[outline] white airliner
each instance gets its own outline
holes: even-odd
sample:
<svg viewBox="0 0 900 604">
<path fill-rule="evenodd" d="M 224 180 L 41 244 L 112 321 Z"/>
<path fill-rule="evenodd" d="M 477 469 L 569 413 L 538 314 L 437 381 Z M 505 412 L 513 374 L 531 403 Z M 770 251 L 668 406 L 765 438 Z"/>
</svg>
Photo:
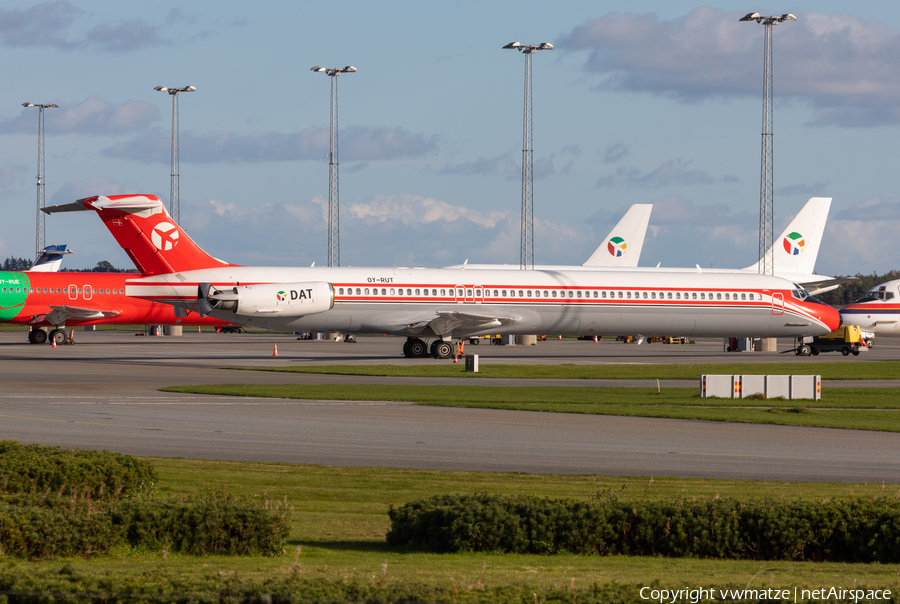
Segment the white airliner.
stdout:
<svg viewBox="0 0 900 604">
<path fill-rule="evenodd" d="M 844 325 L 858 325 L 862 330 L 878 334 L 900 334 L 900 280 L 893 280 L 877 285 L 869 290 L 864 297 L 846 306 L 839 311 Z"/>
<path fill-rule="evenodd" d="M 770 249 L 774 256 L 775 275 L 802 286 L 812 295 L 829 291 L 852 279 L 827 277 L 813 273 L 832 199 L 828 198 L 811 198 L 795 217 Z M 634 262 L 626 270 L 674 273 L 696 272 L 713 273 L 736 273 L 749 272 L 755 274 L 759 272 L 758 263 L 742 269 L 661 267 L 636 267 L 647 226 L 646 220 L 639 231 L 632 236 L 640 245 L 628 251 L 628 259 Z M 611 263 L 591 263 L 591 259 L 580 266 L 535 266 L 547 270 L 615 270 L 627 265 Z M 516 265 L 466 264 L 446 268 L 463 268 L 472 270 L 495 269 L 519 269 Z M 590 257 L 612 256 L 615 248 L 611 236 Z M 648 221 L 651 206 L 647 206 L 645 217 Z M 620 225 L 629 217 L 627 213 Z"/>
<path fill-rule="evenodd" d="M 451 339 L 492 333 L 586 335 L 630 333 L 709 336 L 790 337 L 827 334 L 841 323 L 837 311 L 817 301 L 796 285 L 779 277 L 751 274 L 676 273 L 625 271 L 483 270 L 323 267 L 293 268 L 236 266 L 209 256 L 169 217 L 160 199 L 149 195 L 96 196 L 44 211 L 95 210 L 142 274 L 126 283 L 126 295 L 171 304 L 183 313 L 194 312 L 246 325 L 297 331 L 330 331 L 382 333 L 408 337 L 403 352 L 408 356 L 449 357 L 453 350 Z M 433 338 L 430 349 L 425 340 Z"/>
</svg>

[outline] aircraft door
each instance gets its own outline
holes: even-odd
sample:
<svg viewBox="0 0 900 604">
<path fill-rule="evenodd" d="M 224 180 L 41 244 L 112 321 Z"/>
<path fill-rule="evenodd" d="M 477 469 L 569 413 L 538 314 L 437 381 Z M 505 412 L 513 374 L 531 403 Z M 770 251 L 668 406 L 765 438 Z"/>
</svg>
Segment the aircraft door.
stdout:
<svg viewBox="0 0 900 604">
<path fill-rule="evenodd" d="M 85 285 L 83 286 L 84 296 L 84 300 L 88 300 L 92 299 L 92 293 L 91 286 L 89 285 Z"/>
<path fill-rule="evenodd" d="M 456 285 L 454 288 L 454 299 L 456 303 L 463 303 L 465 300 L 465 287 L 462 285 Z"/>
<path fill-rule="evenodd" d="M 473 291 L 474 297 L 473 297 L 475 304 L 479 304 L 483 303 L 484 299 L 484 288 L 480 285 L 475 284 L 474 287 L 474 293 Z"/>
<path fill-rule="evenodd" d="M 70 284 L 68 288 L 68 296 L 70 300 L 76 300 L 77 298 L 77 288 L 74 284 Z"/>
<path fill-rule="evenodd" d="M 774 293 L 772 296 L 772 315 L 782 315 L 784 312 L 784 301 L 783 294 L 779 293 Z"/>
</svg>

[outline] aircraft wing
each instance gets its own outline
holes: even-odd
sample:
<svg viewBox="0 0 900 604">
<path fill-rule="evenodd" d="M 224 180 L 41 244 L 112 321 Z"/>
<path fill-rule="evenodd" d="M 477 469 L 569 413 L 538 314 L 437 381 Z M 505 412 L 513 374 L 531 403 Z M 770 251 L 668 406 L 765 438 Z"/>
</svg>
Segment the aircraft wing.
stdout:
<svg viewBox="0 0 900 604">
<path fill-rule="evenodd" d="M 800 282 L 809 294 L 814 296 L 825 292 L 833 290 L 843 284 L 857 280 L 857 277 L 843 277 L 816 281 Z"/>
<path fill-rule="evenodd" d="M 120 314 L 120 311 L 114 310 L 107 310 L 91 309 L 64 305 L 58 306 L 51 305 L 51 312 L 34 316 L 30 322 L 35 323 L 47 322 L 58 325 L 62 324 L 71 319 L 88 320 L 92 320 L 115 317 Z"/>
<path fill-rule="evenodd" d="M 515 317 L 482 314 L 454 311 L 437 311 L 429 313 L 423 313 L 420 319 L 407 323 L 407 328 L 416 334 L 429 327 L 437 334 L 446 335 L 451 333 L 455 330 L 462 330 L 477 331 L 498 328 L 512 324 L 520 320 Z"/>
</svg>

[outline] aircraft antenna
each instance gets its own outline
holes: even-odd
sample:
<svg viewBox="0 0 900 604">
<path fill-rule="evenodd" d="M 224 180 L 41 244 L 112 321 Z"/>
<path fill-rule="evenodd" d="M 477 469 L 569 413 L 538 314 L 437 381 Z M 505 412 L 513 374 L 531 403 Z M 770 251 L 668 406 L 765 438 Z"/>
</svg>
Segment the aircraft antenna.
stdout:
<svg viewBox="0 0 900 604">
<path fill-rule="evenodd" d="M 740 21 L 754 21 L 765 25 L 763 85 L 764 94 L 762 116 L 762 136 L 759 225 L 759 256 L 758 273 L 774 275 L 774 210 L 773 187 L 773 111 L 772 52 L 772 25 L 787 21 L 795 21 L 796 17 L 790 13 L 779 16 L 762 16 L 758 13 L 750 13 L 741 18 Z"/>
<path fill-rule="evenodd" d="M 514 49 L 520 51 L 525 57 L 524 109 L 523 124 L 521 223 L 520 256 L 520 269 L 525 270 L 534 268 L 533 196 L 533 159 L 532 136 L 532 56 L 539 50 L 553 50 L 553 45 L 546 42 L 536 45 L 524 45 L 518 42 L 514 42 L 503 46 L 504 49 Z"/>
<path fill-rule="evenodd" d="M 197 89 L 193 86 L 188 86 L 179 88 L 158 86 L 153 90 L 166 92 L 172 96 L 172 127 L 171 160 L 170 201 L 170 214 L 176 223 L 180 223 L 180 193 L 179 172 L 180 168 L 179 145 L 179 125 L 178 98 L 181 93 L 186 92 L 192 92 Z"/>
<path fill-rule="evenodd" d="M 45 181 L 44 168 L 45 162 L 44 139 L 44 109 L 53 108 L 58 108 L 57 104 L 37 104 L 26 102 L 22 107 L 39 107 L 38 142 L 38 153 L 37 194 L 36 245 L 36 256 L 40 254 L 45 247 L 46 235 L 45 213 L 41 211 L 45 206 Z"/>
<path fill-rule="evenodd" d="M 329 194 L 328 217 L 328 267 L 340 266 L 339 210 L 339 173 L 338 150 L 338 100 L 337 77 L 344 73 L 352 73 L 358 70 L 351 65 L 343 68 L 328 68 L 315 66 L 310 69 L 315 72 L 322 72 L 331 77 L 330 143 L 329 158 Z"/>
</svg>

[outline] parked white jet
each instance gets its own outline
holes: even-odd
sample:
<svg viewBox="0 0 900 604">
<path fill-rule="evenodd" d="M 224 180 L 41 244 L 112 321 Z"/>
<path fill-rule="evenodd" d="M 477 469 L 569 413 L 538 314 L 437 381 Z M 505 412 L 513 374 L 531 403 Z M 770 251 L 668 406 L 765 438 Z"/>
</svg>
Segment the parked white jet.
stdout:
<svg viewBox="0 0 900 604">
<path fill-rule="evenodd" d="M 803 286 L 812 295 L 829 291 L 853 279 L 843 278 L 838 279 L 813 273 L 832 198 L 811 198 L 795 217 L 769 250 L 774 256 L 775 275 Z M 637 259 L 633 257 L 634 263 L 623 270 L 675 273 L 738 273 L 747 272 L 757 274 L 759 263 L 740 269 L 664 267 L 636 267 Z M 546 265 L 535 267 L 545 270 L 616 270 L 622 267 L 614 264 L 593 265 L 586 262 L 582 266 Z M 467 264 L 446 268 L 483 269 L 519 269 L 514 265 Z M 591 258 L 602 257 L 604 253 L 612 255 L 613 245 L 609 240 L 600 246 Z M 647 222 L 635 238 L 642 248 Z M 645 216 L 649 219 L 649 208 Z"/>
<path fill-rule="evenodd" d="M 125 295 L 172 304 L 185 313 L 192 311 L 241 324 L 294 331 L 344 331 L 384 333 L 408 337 L 403 352 L 408 356 L 425 356 L 430 350 L 423 338 L 435 338 L 430 347 L 431 356 L 444 359 L 452 354 L 451 338 L 495 333 L 526 334 L 601 335 L 607 333 L 678 334 L 704 336 L 787 337 L 827 334 L 840 324 L 837 311 L 808 297 L 802 289 L 779 277 L 742 273 L 673 273 L 637 271 L 478 270 L 325 267 L 291 268 L 236 266 L 209 256 L 169 217 L 161 200 L 148 194 L 88 198 L 44 211 L 95 210 L 142 274 L 127 281 Z"/>
<path fill-rule="evenodd" d="M 864 297 L 846 306 L 840 310 L 842 324 L 849 325 L 858 325 L 862 330 L 878 334 L 900 334 L 900 280 L 893 280 L 877 285 L 869 290 Z"/>
</svg>

